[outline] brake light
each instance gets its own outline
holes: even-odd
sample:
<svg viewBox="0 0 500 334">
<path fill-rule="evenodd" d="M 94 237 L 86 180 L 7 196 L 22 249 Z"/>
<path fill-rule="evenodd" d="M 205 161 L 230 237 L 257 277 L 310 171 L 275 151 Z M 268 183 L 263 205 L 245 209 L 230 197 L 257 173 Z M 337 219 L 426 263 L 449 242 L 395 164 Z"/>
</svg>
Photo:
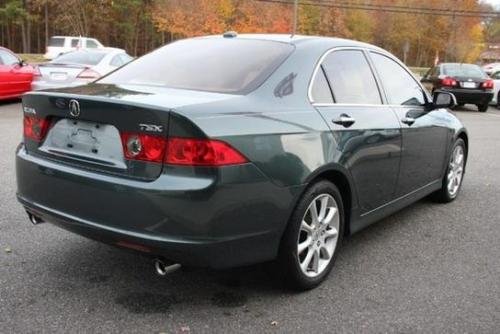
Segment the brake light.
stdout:
<svg viewBox="0 0 500 334">
<path fill-rule="evenodd" d="M 169 138 L 167 148 L 165 159 L 165 163 L 176 165 L 207 166 L 220 166 L 247 163 L 249 161 L 240 153 L 228 144 L 219 140 L 203 139 L 181 138 Z"/>
<path fill-rule="evenodd" d="M 41 77 L 41 73 L 39 68 L 38 66 L 34 66 L 33 71 L 33 75 L 34 79 L 37 79 Z"/>
<path fill-rule="evenodd" d="M 457 82 L 454 78 L 450 77 L 446 77 L 442 79 L 441 80 L 441 84 L 444 86 L 450 86 L 450 87 L 458 85 L 457 84 Z"/>
<path fill-rule="evenodd" d="M 39 142 L 44 139 L 48 131 L 50 124 L 50 120 L 43 118 L 39 118 L 32 116 L 24 116 L 23 125 L 25 138 L 28 138 L 33 140 Z"/>
<path fill-rule="evenodd" d="M 486 89 L 492 89 L 494 88 L 494 84 L 493 80 L 486 80 L 486 81 L 482 83 L 482 87 Z"/>
<path fill-rule="evenodd" d="M 126 133 L 122 133 L 121 136 L 122 144 L 125 157 L 130 160 L 137 160 L 162 163 L 164 157 L 166 146 L 166 139 L 162 137 L 144 134 Z"/>
<path fill-rule="evenodd" d="M 77 77 L 77 78 L 84 79 L 97 79 L 101 77 L 101 75 L 97 72 L 93 70 L 89 69 L 84 69 Z"/>
</svg>

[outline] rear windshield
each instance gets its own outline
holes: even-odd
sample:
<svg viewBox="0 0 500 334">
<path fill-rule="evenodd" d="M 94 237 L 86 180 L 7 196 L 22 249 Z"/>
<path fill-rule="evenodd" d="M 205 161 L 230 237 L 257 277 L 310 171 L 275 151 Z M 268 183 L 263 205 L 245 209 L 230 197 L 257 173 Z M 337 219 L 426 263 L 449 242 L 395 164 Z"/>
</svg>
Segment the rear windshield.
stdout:
<svg viewBox="0 0 500 334">
<path fill-rule="evenodd" d="M 63 38 L 55 37 L 51 37 L 49 41 L 48 46 L 53 47 L 63 47 L 65 39 Z"/>
<path fill-rule="evenodd" d="M 450 76 L 460 76 L 474 78 L 484 78 L 487 76 L 480 67 L 476 65 L 470 64 L 447 64 L 443 66 L 444 74 Z"/>
<path fill-rule="evenodd" d="M 269 75 L 290 55 L 294 48 L 291 44 L 270 41 L 258 40 L 248 40 L 235 38 L 207 39 L 200 38 L 179 41 L 168 45 L 142 57 L 122 68 L 99 80 L 100 83 L 151 85 L 183 89 L 236 94 L 245 94 L 255 89 L 266 80 Z"/>
<path fill-rule="evenodd" d="M 76 64 L 89 65 L 97 65 L 104 57 L 107 54 L 103 52 L 95 52 L 83 50 L 72 52 L 63 54 L 50 62 L 53 63 Z"/>
</svg>

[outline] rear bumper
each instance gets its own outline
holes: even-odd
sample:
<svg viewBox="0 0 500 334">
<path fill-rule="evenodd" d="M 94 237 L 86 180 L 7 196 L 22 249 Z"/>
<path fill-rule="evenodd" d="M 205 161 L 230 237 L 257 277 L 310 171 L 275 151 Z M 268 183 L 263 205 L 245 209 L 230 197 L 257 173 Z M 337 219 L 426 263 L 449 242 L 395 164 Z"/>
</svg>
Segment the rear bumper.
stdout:
<svg viewBox="0 0 500 334">
<path fill-rule="evenodd" d="M 222 169 L 216 179 L 175 175 L 175 171 L 170 169 L 171 175 L 163 174 L 154 182 L 143 182 L 97 174 L 48 161 L 28 154 L 21 145 L 16 158 L 16 167 L 18 187 L 18 199 L 25 209 L 46 221 L 83 236 L 109 244 L 138 250 L 148 256 L 162 256 L 169 260 L 186 265 L 217 268 L 235 267 L 274 259 L 277 254 L 280 239 L 295 197 L 300 190 L 296 188 L 281 188 L 274 185 L 251 164 Z"/>
<path fill-rule="evenodd" d="M 454 94 L 457 100 L 457 103 L 462 104 L 473 104 L 482 105 L 489 104 L 493 97 L 493 93 L 492 92 L 470 89 L 460 89 L 456 88 L 450 89 L 445 89 L 441 89 L 448 91 Z"/>
</svg>

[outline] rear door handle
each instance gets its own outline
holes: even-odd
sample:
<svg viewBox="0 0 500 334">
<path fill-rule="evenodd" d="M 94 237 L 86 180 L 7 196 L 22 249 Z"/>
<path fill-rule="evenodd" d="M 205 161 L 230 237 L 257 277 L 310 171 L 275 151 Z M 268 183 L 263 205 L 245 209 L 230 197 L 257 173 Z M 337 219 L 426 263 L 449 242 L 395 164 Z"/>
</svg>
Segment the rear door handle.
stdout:
<svg viewBox="0 0 500 334">
<path fill-rule="evenodd" d="M 341 125 L 347 128 L 348 127 L 349 127 L 355 123 L 355 119 L 350 116 L 346 114 L 341 114 L 338 118 L 331 120 L 336 124 Z"/>
<path fill-rule="evenodd" d="M 409 117 L 404 117 L 401 121 L 401 122 L 410 126 L 415 123 L 415 118 Z"/>
</svg>

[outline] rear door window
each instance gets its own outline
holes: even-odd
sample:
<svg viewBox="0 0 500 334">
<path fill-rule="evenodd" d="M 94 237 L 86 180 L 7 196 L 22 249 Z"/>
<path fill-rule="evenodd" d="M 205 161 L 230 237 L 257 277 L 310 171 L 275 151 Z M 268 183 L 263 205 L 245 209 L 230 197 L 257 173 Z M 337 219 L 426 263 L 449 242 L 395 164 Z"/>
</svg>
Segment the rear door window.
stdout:
<svg viewBox="0 0 500 334">
<path fill-rule="evenodd" d="M 122 59 L 121 56 L 122 55 L 116 55 L 111 59 L 110 64 L 111 66 L 118 67 L 122 66 L 124 64 Z"/>
<path fill-rule="evenodd" d="M 332 89 L 334 99 L 336 103 L 355 104 L 380 104 L 382 103 L 379 91 L 373 74 L 365 56 L 362 51 L 356 50 L 339 50 L 331 53 L 326 57 L 322 65 Z"/>
<path fill-rule="evenodd" d="M 312 83 L 311 90 L 311 97 L 313 103 L 333 103 L 333 99 L 329 84 L 324 73 L 322 66 L 320 66 L 316 74 Z"/>
<path fill-rule="evenodd" d="M 53 37 L 51 38 L 50 39 L 48 45 L 50 47 L 64 47 L 65 38 L 61 37 Z"/>
<path fill-rule="evenodd" d="M 425 105 L 424 94 L 422 89 L 418 83 L 403 67 L 393 60 L 386 56 L 378 53 L 371 52 L 371 56 L 376 69 L 386 93 L 389 104 L 396 105 L 403 105 L 420 106 Z"/>
</svg>

